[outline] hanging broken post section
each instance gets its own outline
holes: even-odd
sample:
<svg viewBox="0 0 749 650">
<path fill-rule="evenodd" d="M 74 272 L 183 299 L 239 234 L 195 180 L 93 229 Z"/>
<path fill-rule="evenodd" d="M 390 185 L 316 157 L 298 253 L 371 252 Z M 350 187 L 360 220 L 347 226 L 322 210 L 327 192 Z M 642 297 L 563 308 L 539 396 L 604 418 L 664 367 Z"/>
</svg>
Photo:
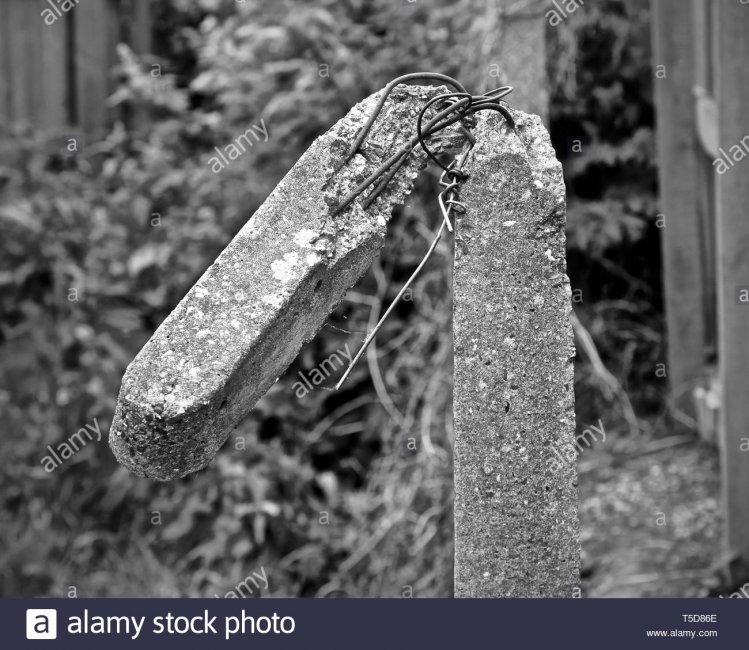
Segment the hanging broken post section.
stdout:
<svg viewBox="0 0 749 650">
<path fill-rule="evenodd" d="M 138 475 L 161 480 L 176 479 L 207 466 L 237 424 L 293 361 L 304 342 L 312 338 L 349 287 L 369 268 L 383 245 L 392 208 L 404 201 L 429 157 L 444 169 L 439 203 L 444 219 L 438 233 L 455 228 L 455 212 L 466 212 L 458 228 L 460 255 L 455 264 L 455 591 L 457 596 L 575 596 L 580 581 L 575 454 L 570 296 L 564 253 L 564 189 L 560 167 L 540 119 L 499 105 L 506 87 L 483 96 L 470 96 L 456 81 L 430 72 L 400 79 L 359 104 L 314 143 L 145 345 L 124 376 L 109 440 L 117 460 Z M 450 84 L 450 88 L 399 85 L 398 81 L 424 79 Z M 436 155 L 447 150 L 458 157 L 448 166 Z"/>
<path fill-rule="evenodd" d="M 417 145 L 410 156 L 402 156 L 386 184 L 362 195 L 342 205 L 368 178 L 415 136 L 414 124 L 422 106 L 446 88 L 398 85 L 391 90 L 380 110 L 378 104 L 384 90 L 364 100 L 314 142 L 248 222 L 160 326 L 128 368 L 124 376 L 110 433 L 110 445 L 118 461 L 137 475 L 160 480 L 176 479 L 207 466 L 233 429 L 292 362 L 304 343 L 313 337 L 345 293 L 371 265 L 383 246 L 392 209 L 406 200 L 417 174 L 426 164 L 427 154 Z M 436 151 L 460 149 L 466 137 L 457 123 L 441 130 L 429 143 Z M 377 113 L 365 139 L 351 148 L 373 114 Z"/>
</svg>

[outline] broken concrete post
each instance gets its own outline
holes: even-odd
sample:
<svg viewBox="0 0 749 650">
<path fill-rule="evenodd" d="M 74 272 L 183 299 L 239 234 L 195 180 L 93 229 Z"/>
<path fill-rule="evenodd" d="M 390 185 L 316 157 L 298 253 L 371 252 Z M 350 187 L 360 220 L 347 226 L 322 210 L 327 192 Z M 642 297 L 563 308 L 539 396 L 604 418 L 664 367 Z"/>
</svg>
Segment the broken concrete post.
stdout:
<svg viewBox="0 0 749 650">
<path fill-rule="evenodd" d="M 359 153 L 343 167 L 345 152 L 377 103 L 377 94 L 365 99 L 309 148 L 259 209 L 162 324 L 128 368 L 124 376 L 110 434 L 110 445 L 118 461 L 138 475 L 163 480 L 175 479 L 207 466 L 232 430 L 291 363 L 305 341 L 312 338 L 349 287 L 368 269 L 383 245 L 392 208 L 404 200 L 426 158 L 418 147 L 376 201 L 365 211 L 358 200 L 338 215 L 331 216 L 341 199 L 414 134 L 416 117 L 422 104 L 446 88 L 400 86 L 392 92 Z M 445 146 L 459 146 L 463 140 L 454 126 L 439 135 Z"/>
<path fill-rule="evenodd" d="M 569 318 L 571 303 L 565 263 L 565 205 L 562 172 L 540 118 L 515 111 L 516 133 L 507 128 L 496 114 L 481 114 L 475 132 L 477 143 L 466 164 L 467 179 L 460 196 L 468 211 L 460 223 L 454 272 L 455 566 L 455 595 L 462 597 L 571 597 L 579 594 L 579 551 L 573 381 L 574 346 Z"/>
</svg>

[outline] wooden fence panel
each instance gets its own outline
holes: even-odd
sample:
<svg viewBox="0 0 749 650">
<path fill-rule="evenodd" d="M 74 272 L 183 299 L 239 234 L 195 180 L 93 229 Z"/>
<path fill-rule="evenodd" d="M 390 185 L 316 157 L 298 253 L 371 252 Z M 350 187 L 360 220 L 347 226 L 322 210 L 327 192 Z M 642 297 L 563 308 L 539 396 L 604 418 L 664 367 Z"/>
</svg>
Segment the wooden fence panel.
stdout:
<svg viewBox="0 0 749 650">
<path fill-rule="evenodd" d="M 106 100 L 115 88 L 111 70 L 117 61 L 116 46 L 127 35 L 134 51 L 142 53 L 151 49 L 151 1 L 93 0 L 76 5 L 67 12 L 58 12 L 48 25 L 42 12 L 51 6 L 44 0 L 0 0 L 0 119 L 5 131 L 9 127 L 27 126 L 32 128 L 41 142 L 72 131 L 83 133 L 94 139 L 102 136 L 113 119 Z"/>
<path fill-rule="evenodd" d="M 69 122 L 69 108 L 67 82 L 67 50 L 68 26 L 62 20 L 52 25 L 46 25 L 37 14 L 34 21 L 37 31 L 30 34 L 39 46 L 40 55 L 38 64 L 37 83 L 37 91 L 34 96 L 36 110 L 34 116 L 34 125 L 55 135 L 59 134 Z"/>
</svg>

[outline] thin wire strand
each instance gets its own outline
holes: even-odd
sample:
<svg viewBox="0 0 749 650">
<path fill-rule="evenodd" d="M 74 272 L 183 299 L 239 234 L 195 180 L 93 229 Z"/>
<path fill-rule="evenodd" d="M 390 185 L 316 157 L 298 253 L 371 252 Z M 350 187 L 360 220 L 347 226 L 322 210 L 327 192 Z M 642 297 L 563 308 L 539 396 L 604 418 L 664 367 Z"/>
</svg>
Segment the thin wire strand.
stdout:
<svg viewBox="0 0 749 650">
<path fill-rule="evenodd" d="M 417 268 L 392 302 L 375 327 L 367 337 L 362 346 L 350 363 L 346 371 L 336 386 L 338 390 L 349 375 L 355 365 L 364 353 L 372 339 L 374 338 L 386 319 L 428 260 L 439 241 L 445 228 L 445 224 L 443 221 L 429 249 Z"/>
<path fill-rule="evenodd" d="M 463 167 L 475 143 L 475 139 L 470 131 L 475 125 L 475 113 L 484 110 L 492 110 L 500 113 L 511 127 L 515 129 L 515 122 L 509 110 L 499 101 L 513 90 L 511 86 L 503 86 L 478 96 L 470 95 L 456 80 L 438 73 L 415 73 L 394 79 L 386 87 L 373 113 L 360 131 L 346 155 L 344 165 L 357 152 L 382 109 L 391 91 L 400 83 L 417 79 L 442 80 L 456 88 L 456 92 L 440 94 L 430 99 L 420 110 L 416 123 L 417 133 L 408 143 L 389 158 L 349 194 L 334 211 L 333 215 L 340 213 L 370 186 L 377 181 L 374 189 L 362 204 L 364 209 L 368 208 L 408 159 L 418 144 L 425 154 L 441 168 L 440 185 L 444 188 L 438 195 L 438 202 L 444 218 L 429 248 L 419 264 L 366 338 L 361 347 L 336 385 L 335 390 L 340 389 L 358 361 L 365 352 L 398 302 L 413 283 L 431 256 L 446 229 L 452 233 L 454 228 L 450 218 L 452 210 L 465 213 L 465 205 L 458 200 L 458 190 L 465 177 Z M 426 138 L 458 122 L 466 137 L 467 143 L 460 158 L 445 165 L 427 145 Z M 438 112 L 424 126 L 423 121 L 428 109 L 439 101 L 448 106 Z"/>
</svg>

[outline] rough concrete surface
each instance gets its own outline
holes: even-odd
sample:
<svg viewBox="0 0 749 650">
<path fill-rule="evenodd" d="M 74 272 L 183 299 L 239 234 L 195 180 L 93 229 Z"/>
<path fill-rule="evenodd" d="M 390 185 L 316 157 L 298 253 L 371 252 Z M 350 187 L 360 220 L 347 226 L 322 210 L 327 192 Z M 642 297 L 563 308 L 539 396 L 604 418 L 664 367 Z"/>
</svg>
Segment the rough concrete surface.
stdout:
<svg viewBox="0 0 749 650">
<path fill-rule="evenodd" d="M 481 114 L 476 130 L 477 144 L 465 166 L 470 175 L 460 196 L 468 211 L 459 224 L 458 256 L 454 267 L 455 430 L 455 594 L 462 597 L 570 597 L 579 595 L 579 539 L 573 379 L 574 346 L 569 318 L 571 303 L 565 260 L 565 205 L 562 172 L 540 118 L 513 110 L 518 132 L 511 131 L 496 114 Z"/>
<path fill-rule="evenodd" d="M 378 93 L 362 101 L 324 135 L 318 138 L 149 340 L 125 372 L 110 434 L 110 445 L 118 461 L 138 475 L 161 480 L 175 479 L 205 467 L 224 443 L 232 429 L 289 366 L 304 343 L 313 337 L 348 288 L 367 270 L 382 247 L 392 207 L 403 202 L 426 158 L 418 148 L 380 197 L 365 212 L 358 201 L 337 216 L 330 216 L 342 197 L 413 135 L 419 107 L 445 87 L 399 87 L 394 90 L 359 153 L 341 169 L 347 148 L 375 106 Z M 447 146 L 457 146 L 461 139 L 452 127 L 440 136 Z"/>
</svg>

